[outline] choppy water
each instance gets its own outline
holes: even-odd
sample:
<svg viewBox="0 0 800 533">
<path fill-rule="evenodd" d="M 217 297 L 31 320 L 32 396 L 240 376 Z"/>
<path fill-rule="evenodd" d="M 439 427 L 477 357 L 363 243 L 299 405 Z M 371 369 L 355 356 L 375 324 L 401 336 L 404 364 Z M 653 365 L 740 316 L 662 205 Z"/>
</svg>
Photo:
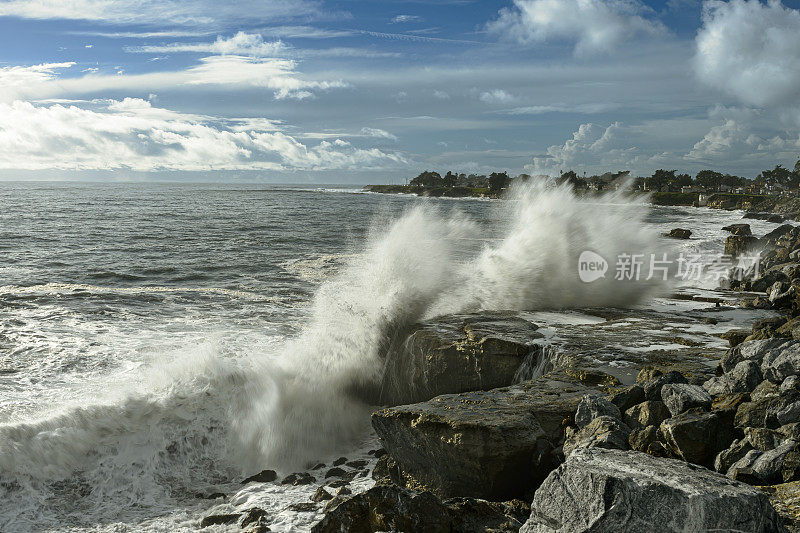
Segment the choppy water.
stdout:
<svg viewBox="0 0 800 533">
<path fill-rule="evenodd" d="M 695 239 L 675 245 L 685 250 L 722 252 L 721 226 L 738 220 L 742 213 L 680 208 L 621 207 L 617 198 L 600 205 L 577 204 L 566 195 L 543 198 L 535 191 L 514 209 L 499 201 L 431 199 L 359 193 L 351 189 L 235 185 L 84 184 L 4 183 L 0 191 L 0 531 L 87 530 L 173 530 L 192 527 L 210 504 L 196 493 L 225 486 L 250 468 L 291 466 L 353 447 L 365 430 L 366 407 L 342 397 L 342 389 L 374 378 L 374 359 L 386 332 L 437 312 L 499 308 L 524 309 L 618 304 L 644 297 L 640 289 L 575 286 L 571 267 L 555 268 L 582 245 L 614 253 L 631 244 L 661 246 L 653 236 L 679 225 L 693 229 Z M 775 226 L 762 221 L 749 221 L 758 235 Z"/>
</svg>

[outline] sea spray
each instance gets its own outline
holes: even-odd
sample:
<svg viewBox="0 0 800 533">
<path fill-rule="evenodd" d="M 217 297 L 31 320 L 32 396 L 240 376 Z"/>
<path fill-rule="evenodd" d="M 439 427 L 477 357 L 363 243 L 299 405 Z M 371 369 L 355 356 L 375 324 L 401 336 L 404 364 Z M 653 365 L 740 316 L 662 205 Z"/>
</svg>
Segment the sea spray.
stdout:
<svg viewBox="0 0 800 533">
<path fill-rule="evenodd" d="M 507 203 L 499 203 L 500 236 L 486 236 L 485 228 L 461 215 L 425 203 L 412 208 L 385 230 L 371 233 L 362 253 L 353 255 L 339 272 L 321 284 L 313 300 L 308 322 L 298 336 L 287 340 L 276 353 L 254 353 L 244 361 L 222 361 L 213 351 L 176 369 L 157 369 L 164 378 L 149 383 L 113 402 L 70 408 L 40 420 L 0 426 L 0 479 L 34 491 L 22 498 L 11 484 L 2 490 L 17 492 L 0 511 L 16 513 L 18 525 L 48 510 L 19 504 L 39 497 L 45 508 L 60 497 L 83 498 L 84 504 L 71 507 L 74 523 L 82 523 L 82 505 L 90 504 L 109 520 L 135 520 L 133 506 L 151 506 L 154 511 L 187 496 L 191 487 L 263 468 L 273 468 L 287 472 L 344 450 L 369 427 L 369 391 L 380 385 L 386 354 L 416 321 L 446 313 L 487 310 L 526 310 L 635 305 L 666 285 L 659 279 L 628 281 L 613 279 L 613 263 L 620 252 L 652 254 L 661 251 L 656 234 L 645 225 L 646 205 L 619 192 L 597 198 L 577 198 L 567 186 L 536 184 L 518 188 Z M 578 278 L 577 259 L 583 250 L 591 250 L 612 264 L 607 276 L 587 284 Z M 87 492 L 62 488 L 67 480 L 81 480 Z M 54 520 L 64 518 L 51 509 Z"/>
</svg>

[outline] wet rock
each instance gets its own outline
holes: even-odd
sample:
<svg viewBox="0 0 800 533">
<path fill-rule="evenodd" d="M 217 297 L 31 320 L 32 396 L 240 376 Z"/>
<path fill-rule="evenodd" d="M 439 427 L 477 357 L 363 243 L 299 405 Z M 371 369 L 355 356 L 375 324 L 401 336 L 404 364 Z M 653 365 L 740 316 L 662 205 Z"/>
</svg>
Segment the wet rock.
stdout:
<svg viewBox="0 0 800 533">
<path fill-rule="evenodd" d="M 781 426 L 776 414 L 781 411 L 794 402 L 800 400 L 800 396 L 796 393 L 792 392 L 780 394 L 762 394 L 756 395 L 754 390 L 753 396 L 753 401 L 741 404 L 737 410 L 734 422 L 735 426 L 740 428 L 751 427 L 763 427 L 775 429 Z"/>
<path fill-rule="evenodd" d="M 308 473 L 304 472 L 294 473 L 287 476 L 281 481 L 281 485 L 288 485 L 297 486 L 310 484 L 315 482 L 316 480 L 314 476 Z"/>
<path fill-rule="evenodd" d="M 347 496 L 352 494 L 352 492 L 349 488 L 345 487 L 341 487 L 336 490 L 335 495 L 336 496 Z"/>
<path fill-rule="evenodd" d="M 749 224 L 733 224 L 723 227 L 722 230 L 730 232 L 733 235 L 744 236 L 748 236 L 752 235 L 751 229 Z"/>
<path fill-rule="evenodd" d="M 372 477 L 377 484 L 395 484 L 403 486 L 404 484 L 402 473 L 397 463 L 392 457 L 385 453 L 377 462 L 372 473 Z"/>
<path fill-rule="evenodd" d="M 260 524 L 266 526 L 266 520 L 268 517 L 268 513 L 264 510 L 256 506 L 245 511 L 242 515 L 240 526 L 242 528 L 249 526 Z"/>
<path fill-rule="evenodd" d="M 342 503 L 350 499 L 345 496 L 341 496 L 337 495 L 332 498 L 332 499 L 327 501 L 324 505 L 322 509 L 324 513 L 328 513 L 337 507 Z"/>
<path fill-rule="evenodd" d="M 660 426 L 661 433 L 664 437 L 666 446 L 673 456 L 698 464 L 708 464 L 717 453 L 727 448 L 733 440 L 734 434 L 722 421 L 718 412 L 705 412 L 699 409 L 694 409 L 666 420 Z"/>
<path fill-rule="evenodd" d="M 676 460 L 659 459 L 640 453 L 592 448 L 577 450 L 547 478 L 535 495 L 530 518 L 520 531 L 524 533 L 587 532 L 698 531 L 728 531 L 781 532 L 778 516 L 769 504 L 767 495 L 752 487 L 731 481 L 711 471 Z"/>
<path fill-rule="evenodd" d="M 479 532 L 516 533 L 530 515 L 530 506 L 524 502 L 517 500 L 505 502 L 490 502 L 483 500 L 464 498 L 455 498 L 444 501 L 451 519 L 451 527 L 453 532 Z"/>
<path fill-rule="evenodd" d="M 712 410 L 718 411 L 731 412 L 735 413 L 740 405 L 751 400 L 750 394 L 746 393 L 734 393 L 730 394 L 726 394 L 715 397 L 712 406 Z"/>
<path fill-rule="evenodd" d="M 551 451 L 562 441 L 564 434 L 564 421 L 573 417 L 582 396 L 593 391 L 573 378 L 555 372 L 515 386 L 486 391 L 440 396 L 426 402 L 380 410 L 373 413 L 372 424 L 389 454 L 396 460 L 404 475 L 442 497 L 466 496 L 495 500 L 504 500 L 521 496 L 539 483 L 555 465 Z"/>
<path fill-rule="evenodd" d="M 320 502 L 330 500 L 333 496 L 324 489 L 324 487 L 319 487 L 317 490 L 309 499 L 313 502 Z"/>
<path fill-rule="evenodd" d="M 769 300 L 775 308 L 780 308 L 790 306 L 795 294 L 795 289 L 791 284 L 779 281 L 772 286 L 769 292 Z"/>
<path fill-rule="evenodd" d="M 738 257 L 741 254 L 747 253 L 758 245 L 758 239 L 749 235 L 731 235 L 726 239 L 724 253 L 734 258 Z"/>
<path fill-rule="evenodd" d="M 669 384 L 687 384 L 688 382 L 683 374 L 677 371 L 671 371 L 667 373 L 652 379 L 642 384 L 647 400 L 652 401 L 661 401 L 661 391 L 664 385 Z"/>
<path fill-rule="evenodd" d="M 654 424 L 641 429 L 631 431 L 628 437 L 628 443 L 630 448 L 635 451 L 646 452 L 651 443 L 657 441 L 659 437 L 658 428 Z"/>
<path fill-rule="evenodd" d="M 608 396 L 608 400 L 616 406 L 623 413 L 635 405 L 643 402 L 646 400 L 643 388 L 639 385 L 634 385 L 629 387 L 625 387 L 614 392 Z"/>
<path fill-rule="evenodd" d="M 576 431 L 568 427 L 563 447 L 564 454 L 568 456 L 574 449 L 595 447 L 617 449 L 628 449 L 628 436 L 632 430 L 617 418 L 606 416 L 599 416 L 582 428 Z"/>
<path fill-rule="evenodd" d="M 317 508 L 316 504 L 312 502 L 302 502 L 296 503 L 289 505 L 284 509 L 295 512 L 316 512 Z"/>
<path fill-rule="evenodd" d="M 692 233 L 690 230 L 686 229 L 679 228 L 675 228 L 667 232 L 666 237 L 677 239 L 689 239 Z"/>
<path fill-rule="evenodd" d="M 698 385 L 682 384 L 665 384 L 662 388 L 661 396 L 663 401 L 670 413 L 674 416 L 693 408 L 700 408 L 706 410 L 711 409 L 712 399 L 708 392 Z"/>
<path fill-rule="evenodd" d="M 347 458 L 345 457 L 340 457 L 335 460 L 334 459 L 333 465 L 334 467 L 343 465 L 344 464 L 347 462 Z"/>
<path fill-rule="evenodd" d="M 341 478 L 347 475 L 347 471 L 343 470 L 344 469 L 337 467 L 335 467 L 328 470 L 325 475 L 325 478 L 336 477 L 337 477 Z"/>
<path fill-rule="evenodd" d="M 216 525 L 225 525 L 232 524 L 236 523 L 239 519 L 241 515 L 238 513 L 232 513 L 228 514 L 220 514 L 210 515 L 205 517 L 201 520 L 200 527 L 203 528 Z"/>
<path fill-rule="evenodd" d="M 584 395 L 578 405 L 575 416 L 575 424 L 579 429 L 584 427 L 589 424 L 592 420 L 601 416 L 608 416 L 619 419 L 621 418 L 621 414 L 619 408 L 611 402 L 603 397 L 590 395 Z"/>
<path fill-rule="evenodd" d="M 789 340 L 779 348 L 765 355 L 761 364 L 761 368 L 764 378 L 776 383 L 780 383 L 790 376 L 800 374 L 800 341 Z"/>
<path fill-rule="evenodd" d="M 273 470 L 263 470 L 258 473 L 243 480 L 241 484 L 245 484 L 251 482 L 265 483 L 275 481 L 277 478 L 277 473 Z"/>
<path fill-rule="evenodd" d="M 661 376 L 665 373 L 661 370 L 650 366 L 644 366 L 638 373 L 636 379 L 636 384 L 643 384 Z"/>
<path fill-rule="evenodd" d="M 720 335 L 720 337 L 728 341 L 730 346 L 734 347 L 740 344 L 745 341 L 750 334 L 749 330 L 738 329 L 734 329 L 726 332 Z"/>
<path fill-rule="evenodd" d="M 519 372 L 523 373 L 525 364 L 531 370 L 542 362 L 543 351 L 532 342 L 541 336 L 536 325 L 510 313 L 480 313 L 482 314 L 448 315 L 417 325 L 401 345 L 391 350 L 387 357 L 384 378 L 379 390 L 372 393 L 378 395 L 379 403 L 393 405 L 424 401 L 439 395 L 491 389 L 511 385 Z"/>
<path fill-rule="evenodd" d="M 774 338 L 790 338 L 791 334 L 782 333 L 783 329 L 788 319 L 784 316 L 776 316 L 758 321 L 752 325 L 752 333 L 747 340 L 764 340 Z M 760 308 L 771 309 L 776 307 L 767 297 L 764 301 L 765 305 Z"/>
<path fill-rule="evenodd" d="M 640 429 L 650 425 L 659 426 L 662 421 L 670 417 L 670 412 L 662 401 L 647 401 L 632 407 L 626 411 L 623 420 L 631 429 Z"/>
<path fill-rule="evenodd" d="M 430 492 L 417 492 L 391 485 L 379 485 L 339 503 L 327 512 L 324 518 L 311 529 L 312 533 L 339 533 L 345 531 L 355 533 L 370 533 L 380 531 L 450 533 L 451 522 L 448 508 Z"/>
<path fill-rule="evenodd" d="M 356 469 L 362 469 L 367 465 L 367 461 L 365 460 L 353 460 L 355 461 L 350 461 L 346 463 L 346 465 Z"/>
</svg>

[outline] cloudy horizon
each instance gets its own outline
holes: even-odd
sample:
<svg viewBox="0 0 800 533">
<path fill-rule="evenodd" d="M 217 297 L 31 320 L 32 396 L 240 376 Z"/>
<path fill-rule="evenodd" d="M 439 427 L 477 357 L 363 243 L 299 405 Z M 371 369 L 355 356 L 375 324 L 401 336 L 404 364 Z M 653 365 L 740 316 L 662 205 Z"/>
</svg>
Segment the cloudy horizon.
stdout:
<svg viewBox="0 0 800 533">
<path fill-rule="evenodd" d="M 0 58 L 0 179 L 244 181 L 338 183 L 399 182 L 424 170 L 553 174 L 570 169 L 587 174 L 624 170 L 645 176 L 662 167 L 693 173 L 708 168 L 750 177 L 779 163 L 790 168 L 800 156 L 800 1 L 622 0 L 393 0 L 379 3 L 356 0 L 250 0 L 226 4 L 206 1 L 0 0 L 3 54 Z"/>
</svg>

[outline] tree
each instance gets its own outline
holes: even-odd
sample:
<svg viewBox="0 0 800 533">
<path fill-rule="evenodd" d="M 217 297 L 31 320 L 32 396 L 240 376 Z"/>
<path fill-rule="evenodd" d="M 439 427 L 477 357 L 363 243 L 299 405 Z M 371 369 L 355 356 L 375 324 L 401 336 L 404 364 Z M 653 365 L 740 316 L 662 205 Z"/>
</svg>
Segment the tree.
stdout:
<svg viewBox="0 0 800 533">
<path fill-rule="evenodd" d="M 440 175 L 436 172 L 424 171 L 415 178 L 411 180 L 410 185 L 416 187 L 440 187 L 443 185 L 443 181 Z"/>
<path fill-rule="evenodd" d="M 800 160 L 798 160 L 794 166 L 794 170 L 793 171 L 796 175 L 800 175 Z"/>
<path fill-rule="evenodd" d="M 666 186 L 667 186 L 675 180 L 675 170 L 668 171 L 661 169 L 655 171 L 653 175 L 645 180 L 649 190 L 659 191 Z"/>
<path fill-rule="evenodd" d="M 688 174 L 680 174 L 676 175 L 674 181 L 673 179 L 673 184 L 679 187 L 689 186 L 693 185 L 693 181 L 692 177 Z"/>
<path fill-rule="evenodd" d="M 496 172 L 489 175 L 489 188 L 493 191 L 497 192 L 507 187 L 510 183 L 510 179 L 507 172 L 498 173 Z"/>
<path fill-rule="evenodd" d="M 449 170 L 445 176 L 444 175 L 443 182 L 443 186 L 450 188 L 456 186 L 458 180 L 458 176 L 454 174 Z"/>
<path fill-rule="evenodd" d="M 722 182 L 723 176 L 721 173 L 710 170 L 702 170 L 697 173 L 695 180 L 697 185 L 712 189 L 717 189 Z"/>
</svg>

